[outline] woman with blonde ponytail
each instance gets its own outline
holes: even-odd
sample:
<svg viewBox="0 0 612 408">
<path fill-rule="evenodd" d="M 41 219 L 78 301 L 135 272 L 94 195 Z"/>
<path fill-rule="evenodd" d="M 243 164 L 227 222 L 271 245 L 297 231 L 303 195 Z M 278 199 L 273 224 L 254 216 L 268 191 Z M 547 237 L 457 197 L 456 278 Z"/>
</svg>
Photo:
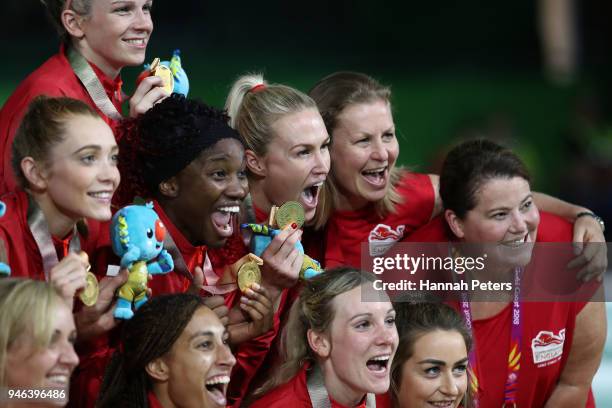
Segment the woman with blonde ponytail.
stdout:
<svg viewBox="0 0 612 408">
<path fill-rule="evenodd" d="M 349 268 L 336 268 L 328 271 L 306 282 L 299 299 L 293 304 L 288 322 L 283 333 L 283 346 L 284 362 L 273 376 L 255 395 L 261 397 L 250 406 L 254 408 L 291 406 L 298 407 L 375 407 L 387 406 L 388 401 L 384 394 L 388 391 L 390 383 L 390 369 L 398 342 L 397 330 L 395 324 L 395 312 L 385 293 L 376 291 L 372 286 L 373 279 L 371 275 Z"/>
<path fill-rule="evenodd" d="M 245 157 L 250 194 L 246 201 L 248 222 L 267 223 L 271 206 L 279 206 L 288 201 L 297 201 L 304 207 L 306 225 L 310 224 L 314 218 L 317 205 L 321 199 L 320 191 L 329 170 L 329 138 L 322 119 L 313 100 L 302 92 L 288 86 L 266 82 L 261 74 L 248 74 L 238 78 L 230 90 L 225 106 L 230 117 L 230 123 L 243 137 L 245 144 Z M 274 330 L 261 340 L 258 347 L 241 348 L 238 361 L 253 361 L 250 367 L 241 366 L 234 370 L 234 375 L 241 380 L 232 384 L 229 395 L 232 402 L 238 403 L 245 394 L 253 378 L 266 378 L 265 369 L 273 364 L 278 355 L 277 350 L 278 334 L 291 304 L 298 294 L 297 290 L 290 290 L 296 284 L 304 256 L 294 246 L 302 238 L 302 230 L 288 228 L 277 235 L 262 256 L 268 271 L 264 271 L 263 279 L 273 299 L 280 297 L 275 315 Z M 303 242 L 307 254 L 316 259 L 318 254 L 310 252 L 311 244 Z"/>
</svg>

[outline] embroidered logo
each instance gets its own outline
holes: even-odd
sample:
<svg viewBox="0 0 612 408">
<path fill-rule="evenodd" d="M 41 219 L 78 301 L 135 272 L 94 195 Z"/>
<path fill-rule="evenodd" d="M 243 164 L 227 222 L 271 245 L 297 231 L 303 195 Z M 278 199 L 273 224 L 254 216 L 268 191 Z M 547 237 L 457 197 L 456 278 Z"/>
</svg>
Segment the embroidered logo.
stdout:
<svg viewBox="0 0 612 408">
<path fill-rule="evenodd" d="M 370 231 L 368 239 L 369 243 L 369 251 L 371 256 L 381 256 L 404 236 L 405 225 L 399 225 L 396 229 L 384 224 L 378 224 L 375 228 Z"/>
<path fill-rule="evenodd" d="M 557 335 L 550 331 L 540 331 L 536 337 L 532 339 L 531 344 L 534 364 L 539 367 L 549 366 L 560 361 L 563 353 L 563 349 L 565 338 L 565 329 L 561 329 Z"/>
</svg>

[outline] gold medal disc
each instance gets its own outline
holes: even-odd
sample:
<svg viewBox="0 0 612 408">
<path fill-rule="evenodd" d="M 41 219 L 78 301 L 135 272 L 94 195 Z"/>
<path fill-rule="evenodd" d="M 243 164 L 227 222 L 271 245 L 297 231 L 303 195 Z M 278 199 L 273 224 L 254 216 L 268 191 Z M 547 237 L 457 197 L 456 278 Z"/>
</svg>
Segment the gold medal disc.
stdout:
<svg viewBox="0 0 612 408">
<path fill-rule="evenodd" d="M 303 208 L 301 204 L 297 202 L 293 201 L 288 201 L 281 206 L 276 213 L 276 222 L 279 229 L 284 229 L 288 225 L 295 223 L 297 224 L 297 228 L 301 228 L 303 226 L 305 218 L 305 213 Z"/>
<path fill-rule="evenodd" d="M 92 273 L 88 271 L 86 278 L 86 285 L 84 289 L 79 293 L 79 297 L 83 303 L 87 306 L 93 306 L 97 301 L 99 293 L 99 289 L 98 282 L 96 276 Z"/>
<path fill-rule="evenodd" d="M 174 80 L 172 72 L 169 68 L 164 65 L 159 64 L 153 71 L 153 75 L 160 77 L 163 81 L 163 87 L 170 95 L 173 91 L 174 87 Z"/>
<path fill-rule="evenodd" d="M 261 284 L 261 272 L 258 265 L 254 261 L 250 261 L 244 263 L 240 268 L 237 275 L 238 285 L 242 293 L 247 290 L 253 283 Z"/>
</svg>

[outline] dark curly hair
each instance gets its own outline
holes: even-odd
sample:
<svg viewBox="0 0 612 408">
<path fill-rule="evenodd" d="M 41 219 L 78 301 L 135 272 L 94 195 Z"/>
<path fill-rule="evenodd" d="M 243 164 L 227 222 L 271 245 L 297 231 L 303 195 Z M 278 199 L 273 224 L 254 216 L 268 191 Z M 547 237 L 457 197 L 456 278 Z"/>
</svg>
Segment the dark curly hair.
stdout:
<svg viewBox="0 0 612 408">
<path fill-rule="evenodd" d="M 239 134 L 228 125 L 229 118 L 225 112 L 193 99 L 188 99 L 178 94 L 174 94 L 153 106 L 150 110 L 136 118 L 124 121 L 119 132 L 122 136 L 119 144 L 120 148 L 119 167 L 122 177 L 122 183 L 116 195 L 116 204 L 123 205 L 128 204 L 135 196 L 146 197 L 157 197 L 159 183 L 177 174 L 196 158 L 200 153 L 225 138 L 233 138 L 244 144 Z"/>
</svg>

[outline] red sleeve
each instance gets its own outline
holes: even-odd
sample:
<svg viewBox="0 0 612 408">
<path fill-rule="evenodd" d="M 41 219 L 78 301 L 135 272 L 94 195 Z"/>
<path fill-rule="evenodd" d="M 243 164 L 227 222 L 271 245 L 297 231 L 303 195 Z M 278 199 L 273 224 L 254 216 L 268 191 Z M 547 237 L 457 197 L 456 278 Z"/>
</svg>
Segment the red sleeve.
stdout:
<svg viewBox="0 0 612 408">
<path fill-rule="evenodd" d="M 290 306 L 292 302 L 292 291 L 285 290 L 281 293 L 281 297 L 278 309 L 274 317 L 273 329 L 266 333 L 260 336 L 240 344 L 235 354 L 236 360 L 236 364 L 232 370 L 230 386 L 228 392 L 228 399 L 233 406 L 239 406 L 248 391 L 252 381 L 270 352 L 274 342 L 281 330 L 281 317 Z"/>
<path fill-rule="evenodd" d="M 306 378 L 305 371 L 303 368 L 297 375 L 286 383 L 279 386 L 272 390 L 250 405 L 251 408 L 283 408 L 287 407 L 308 408 L 312 407 L 306 384 Z"/>
<path fill-rule="evenodd" d="M 539 242 L 573 242 L 573 224 L 561 217 L 544 211 L 540 211 L 540 221 L 536 241 Z"/>
<path fill-rule="evenodd" d="M 435 204 L 435 192 L 430 177 L 426 174 L 406 172 L 397 187 L 397 191 L 404 200 L 397 208 L 397 212 L 406 226 L 406 234 L 428 223 L 431 218 Z"/>
<path fill-rule="evenodd" d="M 428 223 L 405 237 L 401 242 L 445 242 L 449 241 L 449 232 L 444 216 L 440 215 L 433 219 Z"/>
</svg>

